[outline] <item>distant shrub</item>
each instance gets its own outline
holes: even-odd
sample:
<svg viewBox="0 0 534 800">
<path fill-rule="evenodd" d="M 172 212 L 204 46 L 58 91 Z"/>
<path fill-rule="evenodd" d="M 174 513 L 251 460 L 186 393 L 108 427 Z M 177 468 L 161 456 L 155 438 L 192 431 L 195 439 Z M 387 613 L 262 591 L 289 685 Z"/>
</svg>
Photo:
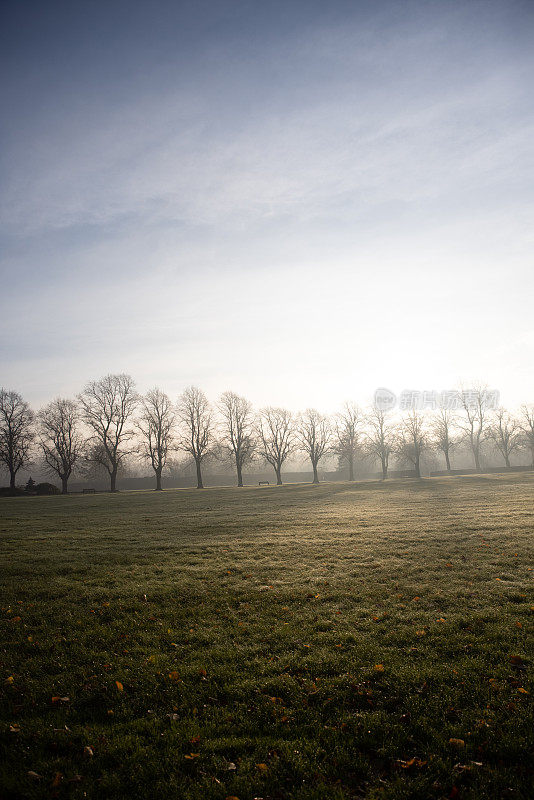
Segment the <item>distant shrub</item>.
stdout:
<svg viewBox="0 0 534 800">
<path fill-rule="evenodd" d="M 60 489 L 56 486 L 50 483 L 46 482 L 41 482 L 43 483 L 36 484 L 34 488 L 35 493 L 39 495 L 52 495 L 61 494 Z"/>
<path fill-rule="evenodd" d="M 9 487 L 0 487 L 0 497 L 19 496 L 25 494 L 25 490 L 19 487 L 12 489 Z"/>
</svg>

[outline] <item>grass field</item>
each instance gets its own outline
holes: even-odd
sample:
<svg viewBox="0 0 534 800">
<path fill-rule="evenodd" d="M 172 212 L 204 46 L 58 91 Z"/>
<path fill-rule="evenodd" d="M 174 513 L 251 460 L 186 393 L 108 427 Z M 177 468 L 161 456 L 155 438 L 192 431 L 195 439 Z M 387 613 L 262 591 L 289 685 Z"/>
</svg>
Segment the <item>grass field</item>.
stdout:
<svg viewBox="0 0 534 800">
<path fill-rule="evenodd" d="M 533 621 L 534 475 L 526 474 L 350 484 L 123 493 L 114 495 L 0 499 L 1 665 L 0 797 L 223 799 L 458 798 L 530 798 L 534 797 L 532 688 Z"/>
</svg>

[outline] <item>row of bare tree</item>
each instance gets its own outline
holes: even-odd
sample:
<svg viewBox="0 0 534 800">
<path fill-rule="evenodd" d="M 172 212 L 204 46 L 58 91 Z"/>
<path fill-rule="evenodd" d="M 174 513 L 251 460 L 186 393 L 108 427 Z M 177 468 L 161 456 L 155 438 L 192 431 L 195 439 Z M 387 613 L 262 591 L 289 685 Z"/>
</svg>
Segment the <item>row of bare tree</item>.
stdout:
<svg viewBox="0 0 534 800">
<path fill-rule="evenodd" d="M 397 420 L 392 413 L 373 407 L 366 414 L 354 403 L 346 403 L 341 413 L 328 417 L 311 408 L 295 416 L 284 408 L 266 407 L 256 413 L 248 400 L 229 390 L 221 395 L 214 409 L 200 389 L 193 387 L 186 388 L 175 405 L 164 392 L 157 388 L 142 396 L 137 393 L 133 379 L 127 374 L 112 374 L 87 384 L 76 400 L 57 398 L 35 414 L 17 392 L 0 390 L 0 461 L 10 474 L 10 487 L 14 489 L 18 470 L 29 466 L 36 448 L 40 451 L 48 470 L 60 478 L 63 492 L 67 494 L 69 478 L 80 462 L 101 465 L 109 475 L 111 492 L 116 491 L 117 476 L 126 459 L 135 452 L 150 464 L 155 474 L 157 491 L 162 489 L 162 474 L 173 452 L 184 451 L 195 464 L 198 488 L 203 488 L 202 467 L 207 457 L 215 456 L 235 466 L 238 487 L 243 485 L 243 469 L 255 459 L 271 464 L 278 484 L 282 484 L 282 467 L 290 455 L 299 451 L 309 458 L 313 471 L 313 483 L 319 483 L 318 464 L 326 455 L 334 455 L 348 468 L 349 480 L 354 480 L 355 461 L 360 457 L 372 457 L 380 463 L 383 479 L 387 478 L 391 455 L 412 467 L 418 477 L 421 473 L 421 459 L 425 451 L 434 450 L 443 453 L 447 470 L 451 470 L 451 452 L 461 445 L 470 447 L 476 470 L 481 469 L 481 449 L 489 441 L 509 468 L 513 452 L 527 448 L 534 468 L 534 405 L 523 405 L 515 418 L 503 408 L 490 409 L 484 388 L 459 394 L 459 410 L 440 409 L 430 414 L 411 409 Z"/>
</svg>

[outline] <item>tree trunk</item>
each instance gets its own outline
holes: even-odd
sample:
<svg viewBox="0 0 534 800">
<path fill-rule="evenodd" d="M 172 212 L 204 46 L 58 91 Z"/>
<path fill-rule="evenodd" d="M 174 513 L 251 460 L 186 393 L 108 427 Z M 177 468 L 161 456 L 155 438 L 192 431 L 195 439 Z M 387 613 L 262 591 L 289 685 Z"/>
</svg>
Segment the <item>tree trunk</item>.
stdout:
<svg viewBox="0 0 534 800">
<path fill-rule="evenodd" d="M 388 469 L 387 463 L 382 459 L 381 464 L 382 462 L 382 478 L 383 480 L 387 479 L 387 475 Z"/>
<path fill-rule="evenodd" d="M 509 457 L 506 453 L 505 458 L 506 467 L 509 468 L 511 466 Z"/>
<path fill-rule="evenodd" d="M 11 469 L 10 470 L 10 489 L 13 490 L 15 489 L 15 484 L 16 472 Z"/>
<path fill-rule="evenodd" d="M 110 474 L 110 490 L 111 492 L 115 492 L 117 491 L 116 487 L 117 469 L 118 468 L 114 468 Z"/>
<path fill-rule="evenodd" d="M 162 491 L 161 477 L 162 473 L 162 470 L 163 469 L 159 468 L 155 470 L 156 480 L 156 491 Z"/>
<path fill-rule="evenodd" d="M 421 477 L 420 468 L 420 459 L 418 455 L 415 460 L 415 473 L 417 478 L 419 478 Z"/>
<path fill-rule="evenodd" d="M 238 462 L 236 465 L 238 484 L 237 482 L 238 487 L 243 487 L 242 470 L 241 466 Z"/>
<path fill-rule="evenodd" d="M 65 476 L 61 476 L 62 484 L 62 494 L 68 494 L 68 478 Z"/>
<path fill-rule="evenodd" d="M 281 468 L 282 467 L 275 467 L 276 478 L 277 480 L 277 485 L 282 485 Z"/>
<path fill-rule="evenodd" d="M 445 451 L 446 467 L 448 472 L 450 473 L 451 471 L 451 467 L 449 454 L 448 450 Z"/>
<path fill-rule="evenodd" d="M 197 485 L 197 489 L 202 489 L 204 488 L 202 479 L 201 468 L 201 462 L 198 460 L 196 460 Z"/>
<path fill-rule="evenodd" d="M 480 465 L 480 458 L 478 449 L 474 449 L 473 453 L 474 457 L 475 464 L 475 468 L 479 473 L 481 468 Z"/>
<path fill-rule="evenodd" d="M 317 465 L 314 463 L 312 463 L 313 469 L 313 484 L 319 484 L 319 481 L 317 469 Z"/>
<path fill-rule="evenodd" d="M 351 455 L 348 460 L 349 472 L 349 481 L 354 481 L 354 460 L 352 456 L 353 455 Z"/>
</svg>

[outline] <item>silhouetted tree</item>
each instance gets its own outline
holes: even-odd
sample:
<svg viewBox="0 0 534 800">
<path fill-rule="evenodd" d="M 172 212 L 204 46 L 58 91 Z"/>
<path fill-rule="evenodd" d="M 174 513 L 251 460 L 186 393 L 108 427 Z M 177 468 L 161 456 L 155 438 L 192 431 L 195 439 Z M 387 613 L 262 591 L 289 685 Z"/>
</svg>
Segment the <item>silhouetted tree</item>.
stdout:
<svg viewBox="0 0 534 800">
<path fill-rule="evenodd" d="M 137 424 L 141 439 L 140 450 L 143 457 L 150 462 L 156 477 L 156 491 L 162 491 L 162 473 L 167 461 L 168 454 L 173 442 L 173 433 L 175 421 L 175 413 L 172 402 L 166 394 L 158 388 L 154 388 L 140 399 L 141 412 Z"/>
<path fill-rule="evenodd" d="M 495 448 L 502 456 L 505 462 L 506 467 L 510 468 L 510 457 L 513 451 L 519 448 L 521 441 L 521 432 L 517 421 L 503 408 L 498 408 L 493 415 L 493 422 L 489 428 L 488 433 L 494 444 Z"/>
<path fill-rule="evenodd" d="M 334 421 L 332 443 L 332 452 L 339 457 L 340 461 L 347 463 L 349 474 L 349 481 L 354 481 L 354 465 L 355 459 L 359 450 L 360 436 L 360 432 L 364 421 L 362 413 L 358 406 L 353 403 L 347 402 L 344 406 L 342 411 L 335 416 Z"/>
<path fill-rule="evenodd" d="M 458 420 L 459 427 L 463 430 L 465 438 L 471 450 L 476 470 L 481 471 L 481 447 L 488 435 L 488 394 L 487 387 L 481 386 L 476 386 L 472 388 L 459 390 L 459 395 L 462 413 Z"/>
<path fill-rule="evenodd" d="M 395 440 L 393 428 L 391 424 L 389 412 L 375 407 L 374 406 L 366 418 L 367 431 L 366 429 L 365 447 L 366 451 L 380 461 L 383 481 L 387 478 L 389 465 L 389 460 L 394 448 L 394 442 Z"/>
<path fill-rule="evenodd" d="M 400 460 L 410 462 L 413 466 L 415 471 L 416 477 L 421 478 L 420 463 L 422 454 L 427 445 L 427 440 L 425 420 L 423 414 L 415 410 L 413 410 L 403 416 L 397 428 L 396 451 Z"/>
<path fill-rule="evenodd" d="M 434 447 L 442 452 L 445 458 L 447 471 L 451 473 L 451 464 L 450 457 L 452 449 L 456 446 L 456 441 L 454 435 L 454 431 L 456 423 L 456 416 L 452 410 L 445 408 L 440 408 L 433 416 L 431 420 L 431 436 Z"/>
<path fill-rule="evenodd" d="M 126 444 L 133 438 L 135 431 L 129 423 L 137 405 L 138 400 L 133 379 L 127 374 L 110 374 L 97 381 L 89 382 L 79 397 L 82 417 L 93 433 L 89 441 L 90 448 L 87 455 L 88 459 L 104 467 L 110 476 L 110 490 L 115 493 L 117 473 L 126 456 L 135 451 L 135 447 L 125 448 Z"/>
<path fill-rule="evenodd" d="M 236 466 L 238 487 L 243 487 L 242 471 L 245 464 L 251 461 L 254 455 L 256 444 L 253 432 L 253 414 L 252 405 L 249 401 L 233 392 L 227 391 L 222 394 L 219 401 L 218 407 L 222 420 L 222 432 L 221 443 L 223 447 L 230 455 Z"/>
<path fill-rule="evenodd" d="M 197 478 L 197 488 L 202 489 L 203 485 L 201 467 L 204 460 L 209 453 L 214 442 L 213 417 L 210 405 L 204 393 L 196 387 L 191 386 L 186 389 L 179 398 L 177 412 L 184 431 L 183 435 L 180 439 L 180 447 L 192 456 L 195 462 Z"/>
<path fill-rule="evenodd" d="M 331 432 L 329 422 L 326 416 L 322 415 L 315 409 L 307 409 L 303 414 L 299 415 L 296 431 L 296 436 L 302 450 L 306 452 L 312 464 L 313 472 L 313 483 L 318 485 L 319 481 L 317 468 L 320 460 L 326 453 L 331 439 Z"/>
<path fill-rule="evenodd" d="M 260 455 L 274 468 L 278 485 L 282 484 L 281 470 L 284 462 L 293 450 L 295 446 L 292 415 L 288 410 L 281 408 L 268 407 L 261 410 L 256 425 Z"/>
<path fill-rule="evenodd" d="M 38 415 L 39 427 L 39 443 L 48 469 L 58 475 L 62 483 L 62 494 L 68 494 L 68 481 L 82 451 L 84 441 L 79 429 L 79 408 L 73 400 L 58 398 L 40 410 Z"/>
<path fill-rule="evenodd" d="M 33 426 L 34 415 L 28 404 L 17 392 L 0 389 L 0 462 L 4 464 L 10 475 L 10 488 L 14 491 L 17 472 L 22 468 L 26 467 L 30 462 L 30 456 L 33 439 Z"/>
<path fill-rule="evenodd" d="M 530 450 L 531 456 L 531 465 L 534 470 L 534 405 L 523 404 L 520 409 L 519 424 L 522 436 L 523 445 Z"/>
</svg>

